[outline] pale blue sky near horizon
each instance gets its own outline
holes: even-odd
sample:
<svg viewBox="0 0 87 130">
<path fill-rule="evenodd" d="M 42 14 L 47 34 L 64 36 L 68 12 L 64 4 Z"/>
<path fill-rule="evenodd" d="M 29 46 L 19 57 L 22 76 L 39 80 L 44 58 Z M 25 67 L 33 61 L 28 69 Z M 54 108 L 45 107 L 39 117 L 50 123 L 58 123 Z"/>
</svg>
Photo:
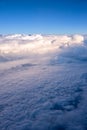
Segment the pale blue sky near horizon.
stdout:
<svg viewBox="0 0 87 130">
<path fill-rule="evenodd" d="M 0 34 L 10 34 L 19 33 L 24 34 L 22 33 L 29 34 L 36 34 L 38 33 L 43 34 L 72 34 L 76 33 L 81 34 L 86 34 L 87 32 L 87 1 L 85 0 L 0 0 Z"/>
</svg>

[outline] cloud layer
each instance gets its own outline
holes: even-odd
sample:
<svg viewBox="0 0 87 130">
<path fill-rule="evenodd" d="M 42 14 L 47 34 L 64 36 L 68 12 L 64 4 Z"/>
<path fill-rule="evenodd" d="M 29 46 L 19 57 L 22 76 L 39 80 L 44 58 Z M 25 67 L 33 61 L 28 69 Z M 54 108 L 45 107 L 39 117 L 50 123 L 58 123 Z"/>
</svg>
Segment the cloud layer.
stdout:
<svg viewBox="0 0 87 130">
<path fill-rule="evenodd" d="M 0 36 L 0 130 L 49 130 L 87 130 L 87 40 L 87 36 L 79 35 L 74 35 L 70 36 L 64 35 L 26 35 L 16 34 L 14 35 Z"/>
<path fill-rule="evenodd" d="M 16 53 L 27 53 L 25 52 L 33 54 L 31 53 L 34 53 L 41 54 L 58 51 L 59 48 L 63 48 L 71 46 L 82 45 L 84 44 L 84 36 L 80 35 L 74 35 L 70 36 L 66 35 L 38 35 L 40 34 L 34 35 L 26 35 L 16 34 L 14 35 L 6 35 L 2 36 L 1 34 L 0 39 L 0 54 L 1 54 L 5 53 L 3 54 Z"/>
</svg>

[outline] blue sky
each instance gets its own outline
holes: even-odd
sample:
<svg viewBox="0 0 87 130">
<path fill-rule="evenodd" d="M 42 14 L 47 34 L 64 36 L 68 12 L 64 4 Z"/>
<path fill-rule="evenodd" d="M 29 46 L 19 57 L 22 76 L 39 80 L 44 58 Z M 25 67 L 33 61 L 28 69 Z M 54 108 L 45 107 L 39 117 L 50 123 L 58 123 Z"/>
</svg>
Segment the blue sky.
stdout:
<svg viewBox="0 0 87 130">
<path fill-rule="evenodd" d="M 83 34 L 87 33 L 87 1 L 85 0 L 0 0 L 0 33 L 3 34 L 23 33 L 30 34 L 40 33 L 45 34 L 71 34 L 76 33 Z"/>
</svg>

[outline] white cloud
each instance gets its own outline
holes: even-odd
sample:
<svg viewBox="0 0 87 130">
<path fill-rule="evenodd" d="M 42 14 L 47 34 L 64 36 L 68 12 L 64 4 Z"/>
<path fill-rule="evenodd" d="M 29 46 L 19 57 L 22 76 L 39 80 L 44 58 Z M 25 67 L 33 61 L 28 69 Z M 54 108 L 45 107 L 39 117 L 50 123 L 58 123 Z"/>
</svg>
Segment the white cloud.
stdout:
<svg viewBox="0 0 87 130">
<path fill-rule="evenodd" d="M 72 38 L 71 42 L 76 44 L 77 43 L 82 43 L 84 40 L 84 36 L 80 35 L 73 35 Z"/>
<path fill-rule="evenodd" d="M 80 35 L 66 36 L 68 35 L 45 35 L 43 36 L 38 34 L 36 35 L 28 35 L 16 34 L 14 35 L 9 35 L 1 36 L 0 39 L 0 53 L 18 53 L 22 52 L 35 53 L 42 54 L 50 52 L 54 52 L 59 49 L 57 48 L 63 47 L 75 45 L 79 44 L 77 45 L 83 44 L 84 38 L 84 36 Z"/>
</svg>

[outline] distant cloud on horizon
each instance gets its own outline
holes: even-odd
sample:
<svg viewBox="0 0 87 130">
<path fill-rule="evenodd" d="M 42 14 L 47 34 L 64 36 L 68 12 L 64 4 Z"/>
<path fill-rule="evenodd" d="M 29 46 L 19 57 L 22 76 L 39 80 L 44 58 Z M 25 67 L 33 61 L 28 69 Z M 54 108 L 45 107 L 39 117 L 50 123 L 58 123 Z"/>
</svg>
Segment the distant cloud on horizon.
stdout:
<svg viewBox="0 0 87 130">
<path fill-rule="evenodd" d="M 29 35 L 19 34 L 15 34 L 13 35 L 1 35 L 0 38 L 0 54 L 5 53 L 5 54 L 14 53 L 21 53 L 19 52 L 27 53 L 25 52 L 29 53 L 33 53 L 42 54 L 50 52 L 54 52 L 58 50 L 58 48 L 72 46 L 79 45 L 83 45 L 84 43 L 84 37 L 85 36 L 76 34 L 71 36 L 65 35 L 42 35 L 38 34 L 34 35 Z"/>
</svg>

